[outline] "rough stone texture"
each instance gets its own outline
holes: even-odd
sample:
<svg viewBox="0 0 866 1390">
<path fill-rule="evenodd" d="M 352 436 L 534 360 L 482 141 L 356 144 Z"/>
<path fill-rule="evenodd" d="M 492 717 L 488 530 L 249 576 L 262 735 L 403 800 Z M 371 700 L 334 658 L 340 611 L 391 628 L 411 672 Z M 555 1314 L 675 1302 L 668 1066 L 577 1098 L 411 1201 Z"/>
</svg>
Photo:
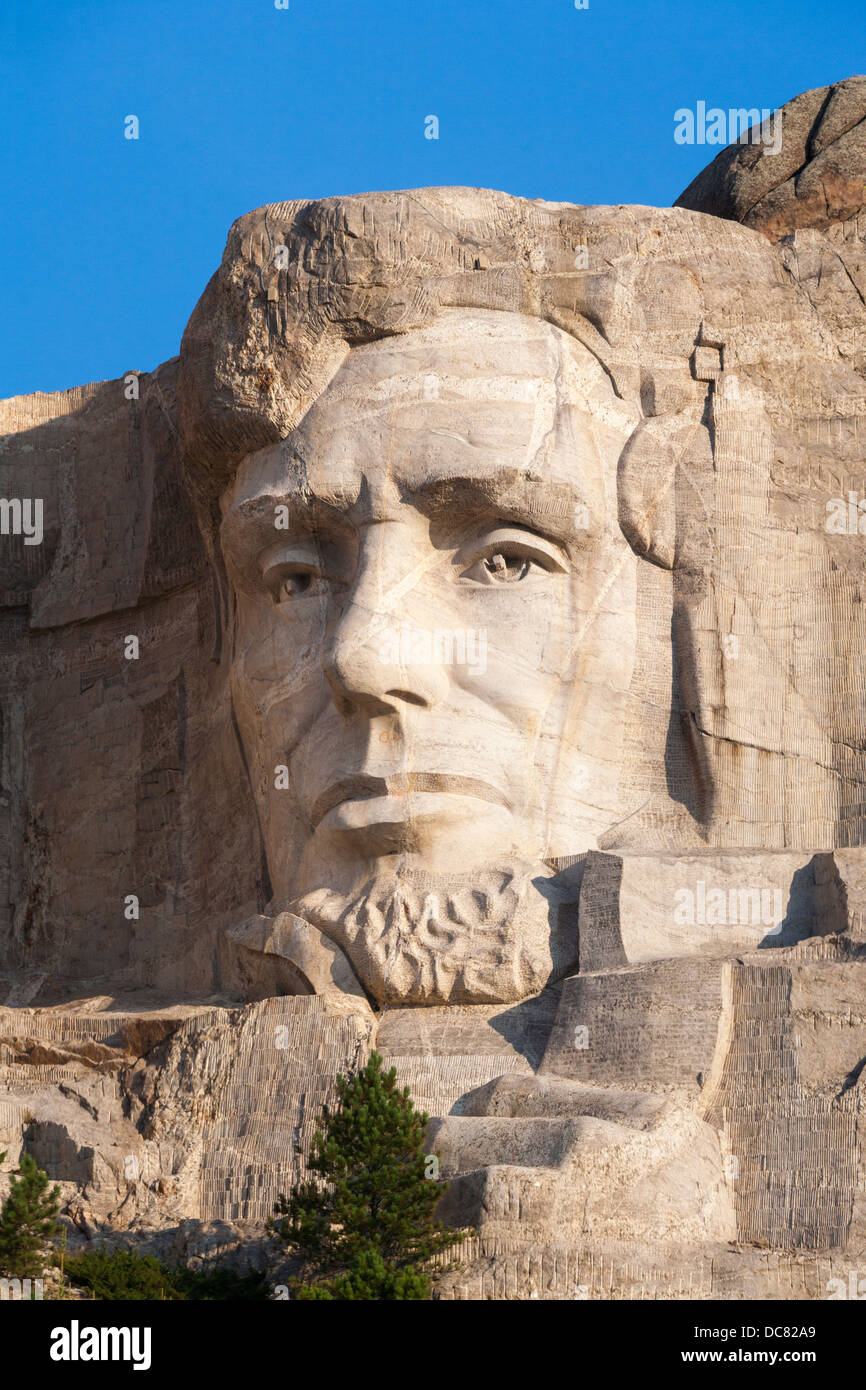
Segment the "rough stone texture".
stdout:
<svg viewBox="0 0 866 1390">
<path fill-rule="evenodd" d="M 432 189 L 270 205 L 239 219 L 173 362 L 120 380 L 0 402 L 2 496 L 45 500 L 42 544 L 0 533 L 0 1143 L 10 1168 L 26 1146 L 60 1183 L 77 1238 L 127 1240 L 181 1258 L 274 1258 L 262 1229 L 276 1195 L 303 1173 L 303 1152 L 337 1075 L 379 1049 L 431 1118 L 429 1142 L 450 1182 L 442 1213 L 472 1231 L 462 1267 L 442 1277 L 441 1298 L 817 1298 L 864 1259 L 863 1060 L 866 1056 L 866 682 L 864 676 L 866 330 L 863 198 L 866 79 L 854 78 L 785 106 L 781 152 L 738 146 L 721 154 L 672 209 L 575 207 L 471 189 Z"/>
<path fill-rule="evenodd" d="M 678 199 L 676 205 L 730 219 L 759 230 L 774 242 L 802 227 L 825 231 L 866 212 L 866 76 L 856 76 L 835 84 L 803 93 L 781 107 L 773 117 L 781 126 L 781 147 L 776 151 L 770 143 L 730 144 L 703 170 Z"/>
</svg>

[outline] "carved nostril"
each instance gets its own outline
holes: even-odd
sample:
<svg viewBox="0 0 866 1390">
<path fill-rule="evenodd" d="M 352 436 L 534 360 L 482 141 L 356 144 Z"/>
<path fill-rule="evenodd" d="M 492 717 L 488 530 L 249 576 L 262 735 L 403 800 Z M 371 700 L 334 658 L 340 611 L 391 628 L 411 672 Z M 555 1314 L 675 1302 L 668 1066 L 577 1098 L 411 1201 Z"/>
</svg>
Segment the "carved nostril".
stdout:
<svg viewBox="0 0 866 1390">
<path fill-rule="evenodd" d="M 402 690 L 392 689 L 385 692 L 386 696 L 395 698 L 400 700 L 404 703 L 421 707 L 426 707 L 429 702 L 422 697 L 410 691 Z"/>
</svg>

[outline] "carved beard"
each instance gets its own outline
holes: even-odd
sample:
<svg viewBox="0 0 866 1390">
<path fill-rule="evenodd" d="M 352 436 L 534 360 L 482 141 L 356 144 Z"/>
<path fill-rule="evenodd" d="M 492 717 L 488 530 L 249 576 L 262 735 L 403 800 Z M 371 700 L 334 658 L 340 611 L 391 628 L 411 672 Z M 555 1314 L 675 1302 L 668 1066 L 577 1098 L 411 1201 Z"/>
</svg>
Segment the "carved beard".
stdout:
<svg viewBox="0 0 866 1390">
<path fill-rule="evenodd" d="M 442 875 L 398 869 L 377 873 L 351 897 L 324 888 L 303 895 L 290 909 L 312 923 L 344 950 L 369 996 L 381 1004 L 469 1004 L 517 1002 L 541 991 L 546 985 L 577 967 L 576 887 L 553 880 L 553 871 L 541 864 L 516 863 L 467 875 Z"/>
</svg>

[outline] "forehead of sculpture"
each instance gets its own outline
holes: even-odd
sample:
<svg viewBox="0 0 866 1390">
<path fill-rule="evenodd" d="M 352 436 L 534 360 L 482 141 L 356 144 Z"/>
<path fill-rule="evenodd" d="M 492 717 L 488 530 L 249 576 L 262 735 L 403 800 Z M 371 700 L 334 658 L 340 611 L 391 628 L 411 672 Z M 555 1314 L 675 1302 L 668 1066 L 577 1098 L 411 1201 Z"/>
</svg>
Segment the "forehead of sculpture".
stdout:
<svg viewBox="0 0 866 1390">
<path fill-rule="evenodd" d="M 515 492 L 544 494 L 548 506 L 568 512 L 584 504 L 596 513 L 612 505 L 611 464 L 635 422 L 632 414 L 618 401 L 602 368 L 586 348 L 550 323 L 528 316 L 502 312 L 453 310 L 443 312 L 430 326 L 352 349 L 297 429 L 287 439 L 246 458 L 224 503 L 225 512 L 284 497 L 311 504 L 315 499 L 350 512 L 363 496 L 368 507 L 387 495 L 406 502 L 443 493 L 448 505 L 470 504 L 480 492 L 493 507 Z"/>
</svg>

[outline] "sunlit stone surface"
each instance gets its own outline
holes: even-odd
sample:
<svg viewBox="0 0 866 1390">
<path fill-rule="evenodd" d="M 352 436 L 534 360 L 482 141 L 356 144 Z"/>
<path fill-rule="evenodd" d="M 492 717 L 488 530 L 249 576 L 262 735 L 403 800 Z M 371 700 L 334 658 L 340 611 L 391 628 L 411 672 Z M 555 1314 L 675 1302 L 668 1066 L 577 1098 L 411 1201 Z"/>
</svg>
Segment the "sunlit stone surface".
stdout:
<svg viewBox="0 0 866 1390">
<path fill-rule="evenodd" d="M 866 79 L 854 79 L 784 107 L 780 151 L 726 150 L 671 209 L 558 205 L 474 189 L 431 189 L 271 205 L 239 219 L 174 358 L 152 372 L 0 404 L 0 826 L 0 1141 L 10 1168 L 26 1146 L 61 1184 L 81 1237 L 111 1233 L 185 1255 L 263 1244 L 262 1223 L 290 1182 L 336 1075 L 378 1048 L 431 1116 L 430 1144 L 451 1183 L 442 1215 L 475 1231 L 463 1268 L 442 1280 L 444 1298 L 822 1297 L 864 1259 L 863 1060 L 866 1055 L 866 873 L 864 867 L 866 436 Z M 42 501 L 40 540 L 19 524 Z"/>
</svg>

